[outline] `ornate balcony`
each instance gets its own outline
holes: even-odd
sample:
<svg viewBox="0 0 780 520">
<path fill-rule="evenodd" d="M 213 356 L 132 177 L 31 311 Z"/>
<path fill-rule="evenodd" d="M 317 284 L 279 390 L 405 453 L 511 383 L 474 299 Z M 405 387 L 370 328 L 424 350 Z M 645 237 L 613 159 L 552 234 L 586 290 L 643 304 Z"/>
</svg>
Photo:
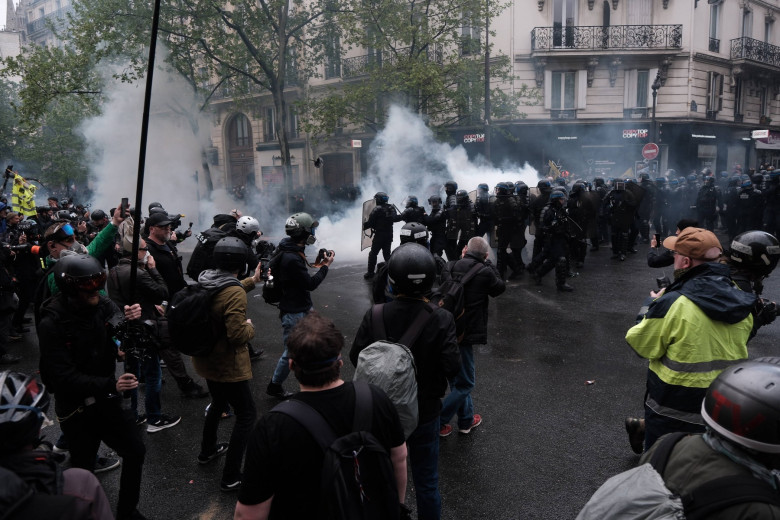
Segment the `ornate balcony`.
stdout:
<svg viewBox="0 0 780 520">
<path fill-rule="evenodd" d="M 535 27 L 531 32 L 532 46 L 532 51 L 581 50 L 620 50 L 653 49 L 680 49 L 682 45 L 682 25 L 613 25 L 608 27 L 598 26 Z"/>
<path fill-rule="evenodd" d="M 748 37 L 742 37 L 731 40 L 731 54 L 730 56 L 732 60 L 742 60 L 754 62 L 763 65 L 767 65 L 780 68 L 780 47 Z"/>
<path fill-rule="evenodd" d="M 383 53 L 374 53 L 341 59 L 341 75 L 342 79 L 350 79 L 367 75 L 372 67 L 380 67 L 386 64 L 396 64 L 399 55 L 405 55 L 412 47 L 400 48 L 396 53 L 385 52 Z M 429 47 L 427 54 L 428 59 L 434 61 L 440 65 L 443 61 L 443 54 L 440 47 L 436 46 L 432 51 Z"/>
<path fill-rule="evenodd" d="M 46 26 L 47 20 L 54 22 L 55 26 L 59 23 L 65 23 L 67 14 L 72 12 L 73 10 L 72 6 L 66 6 L 50 13 L 27 24 L 27 32 L 31 35 L 44 31 L 47 27 Z"/>
</svg>

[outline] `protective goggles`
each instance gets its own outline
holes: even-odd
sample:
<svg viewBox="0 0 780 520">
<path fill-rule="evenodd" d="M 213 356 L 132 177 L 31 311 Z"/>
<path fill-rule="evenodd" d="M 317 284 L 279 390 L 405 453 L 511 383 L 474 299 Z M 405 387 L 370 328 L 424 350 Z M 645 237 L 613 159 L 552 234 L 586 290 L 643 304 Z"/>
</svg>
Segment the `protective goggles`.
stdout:
<svg viewBox="0 0 780 520">
<path fill-rule="evenodd" d="M 94 292 L 102 289 L 105 284 L 107 277 L 106 273 L 104 271 L 93 275 L 78 277 L 72 277 L 64 276 L 63 279 L 68 287 L 75 291 Z"/>
</svg>

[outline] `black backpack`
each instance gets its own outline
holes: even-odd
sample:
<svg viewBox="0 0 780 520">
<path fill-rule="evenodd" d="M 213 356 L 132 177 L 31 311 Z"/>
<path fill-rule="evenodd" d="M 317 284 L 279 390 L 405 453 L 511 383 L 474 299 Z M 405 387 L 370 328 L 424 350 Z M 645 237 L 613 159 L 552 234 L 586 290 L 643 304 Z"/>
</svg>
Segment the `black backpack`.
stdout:
<svg viewBox="0 0 780 520">
<path fill-rule="evenodd" d="M 453 261 L 447 268 L 450 275 L 450 278 L 440 285 L 433 293 L 430 299 L 431 303 L 448 311 L 452 314 L 455 319 L 456 329 L 456 334 L 458 342 L 462 341 L 465 333 L 465 322 L 459 318 L 462 318 L 465 312 L 465 291 L 464 286 L 484 267 L 484 263 L 477 263 L 468 271 L 462 275 L 453 271 L 455 263 Z"/>
<path fill-rule="evenodd" d="M 216 267 L 213 258 L 214 247 L 220 239 L 227 237 L 228 233 L 217 228 L 212 227 L 205 230 L 196 236 L 197 242 L 186 268 L 186 273 L 192 280 L 197 281 L 200 273 L 207 269 L 212 269 Z"/>
<path fill-rule="evenodd" d="M 192 356 L 206 356 L 211 353 L 216 342 L 225 330 L 224 323 L 220 320 L 215 320 L 212 315 L 211 308 L 212 298 L 223 289 L 230 286 L 241 286 L 240 282 L 235 278 L 230 277 L 225 279 L 215 287 L 205 287 L 200 284 L 189 285 L 176 293 L 171 301 L 166 313 L 168 328 L 172 344 L 181 353 Z"/>
<path fill-rule="evenodd" d="M 388 452 L 370 431 L 372 420 L 372 397 L 369 384 L 356 380 L 353 384 L 355 391 L 355 410 L 352 432 L 338 438 L 333 430 L 320 413 L 306 403 L 294 399 L 286 401 L 274 407 L 271 411 L 286 414 L 305 427 L 323 449 L 324 455 L 321 477 L 321 494 L 319 498 L 319 518 L 330 520 L 343 519 L 358 520 L 369 519 L 396 520 L 401 516 L 394 471 Z"/>
</svg>

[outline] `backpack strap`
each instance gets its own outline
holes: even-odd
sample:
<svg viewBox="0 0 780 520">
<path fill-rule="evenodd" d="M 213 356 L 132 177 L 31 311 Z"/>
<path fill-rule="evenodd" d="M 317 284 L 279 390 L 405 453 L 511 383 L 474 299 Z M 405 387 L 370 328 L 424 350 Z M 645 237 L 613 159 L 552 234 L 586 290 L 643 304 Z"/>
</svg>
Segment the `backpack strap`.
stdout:
<svg viewBox="0 0 780 520">
<path fill-rule="evenodd" d="M 707 518 L 711 515 L 733 505 L 752 502 L 764 503 L 780 507 L 780 495 L 767 483 L 751 476 L 737 475 L 731 475 L 706 482 L 681 498 L 685 512 L 686 520 L 702 520 Z"/>
<path fill-rule="evenodd" d="M 431 305 L 425 304 L 415 319 L 400 339 L 399 343 L 405 346 L 410 350 L 429 321 L 432 317 L 433 313 L 433 309 Z"/>
<path fill-rule="evenodd" d="M 468 271 L 463 275 L 459 281 L 463 286 L 467 283 L 481 271 L 483 267 L 485 267 L 484 263 L 478 262 Z"/>
<path fill-rule="evenodd" d="M 384 324 L 384 319 L 383 314 L 384 304 L 375 304 L 372 308 L 372 317 L 373 335 L 375 340 L 383 340 L 387 339 L 386 330 Z"/>
<path fill-rule="evenodd" d="M 370 388 L 367 381 L 353 381 L 353 385 L 355 392 L 355 407 L 352 430 L 353 432 L 362 431 L 371 431 L 373 415 L 373 399 Z"/>
<path fill-rule="evenodd" d="M 662 478 L 670 455 L 675 446 L 680 440 L 689 435 L 684 432 L 676 432 L 667 435 L 659 442 L 651 457 L 649 462 Z"/>
</svg>

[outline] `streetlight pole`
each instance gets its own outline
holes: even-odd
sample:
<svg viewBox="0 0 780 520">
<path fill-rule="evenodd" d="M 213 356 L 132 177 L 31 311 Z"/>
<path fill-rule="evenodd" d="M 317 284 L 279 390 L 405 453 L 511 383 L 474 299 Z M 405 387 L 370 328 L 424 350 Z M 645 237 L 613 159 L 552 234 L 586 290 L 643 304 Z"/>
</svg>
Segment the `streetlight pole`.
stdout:
<svg viewBox="0 0 780 520">
<path fill-rule="evenodd" d="M 491 108 L 490 91 L 490 62 L 489 39 L 489 23 L 490 19 L 489 6 L 489 0 L 486 0 L 485 25 L 486 29 L 485 38 L 485 61 L 484 65 L 485 83 L 484 117 L 485 131 L 485 156 L 488 162 L 491 163 L 491 138 L 490 115 Z"/>
<path fill-rule="evenodd" d="M 656 114 L 657 92 L 661 86 L 660 71 L 656 77 L 651 87 L 652 91 L 652 137 L 651 142 L 656 143 L 657 137 Z"/>
</svg>

